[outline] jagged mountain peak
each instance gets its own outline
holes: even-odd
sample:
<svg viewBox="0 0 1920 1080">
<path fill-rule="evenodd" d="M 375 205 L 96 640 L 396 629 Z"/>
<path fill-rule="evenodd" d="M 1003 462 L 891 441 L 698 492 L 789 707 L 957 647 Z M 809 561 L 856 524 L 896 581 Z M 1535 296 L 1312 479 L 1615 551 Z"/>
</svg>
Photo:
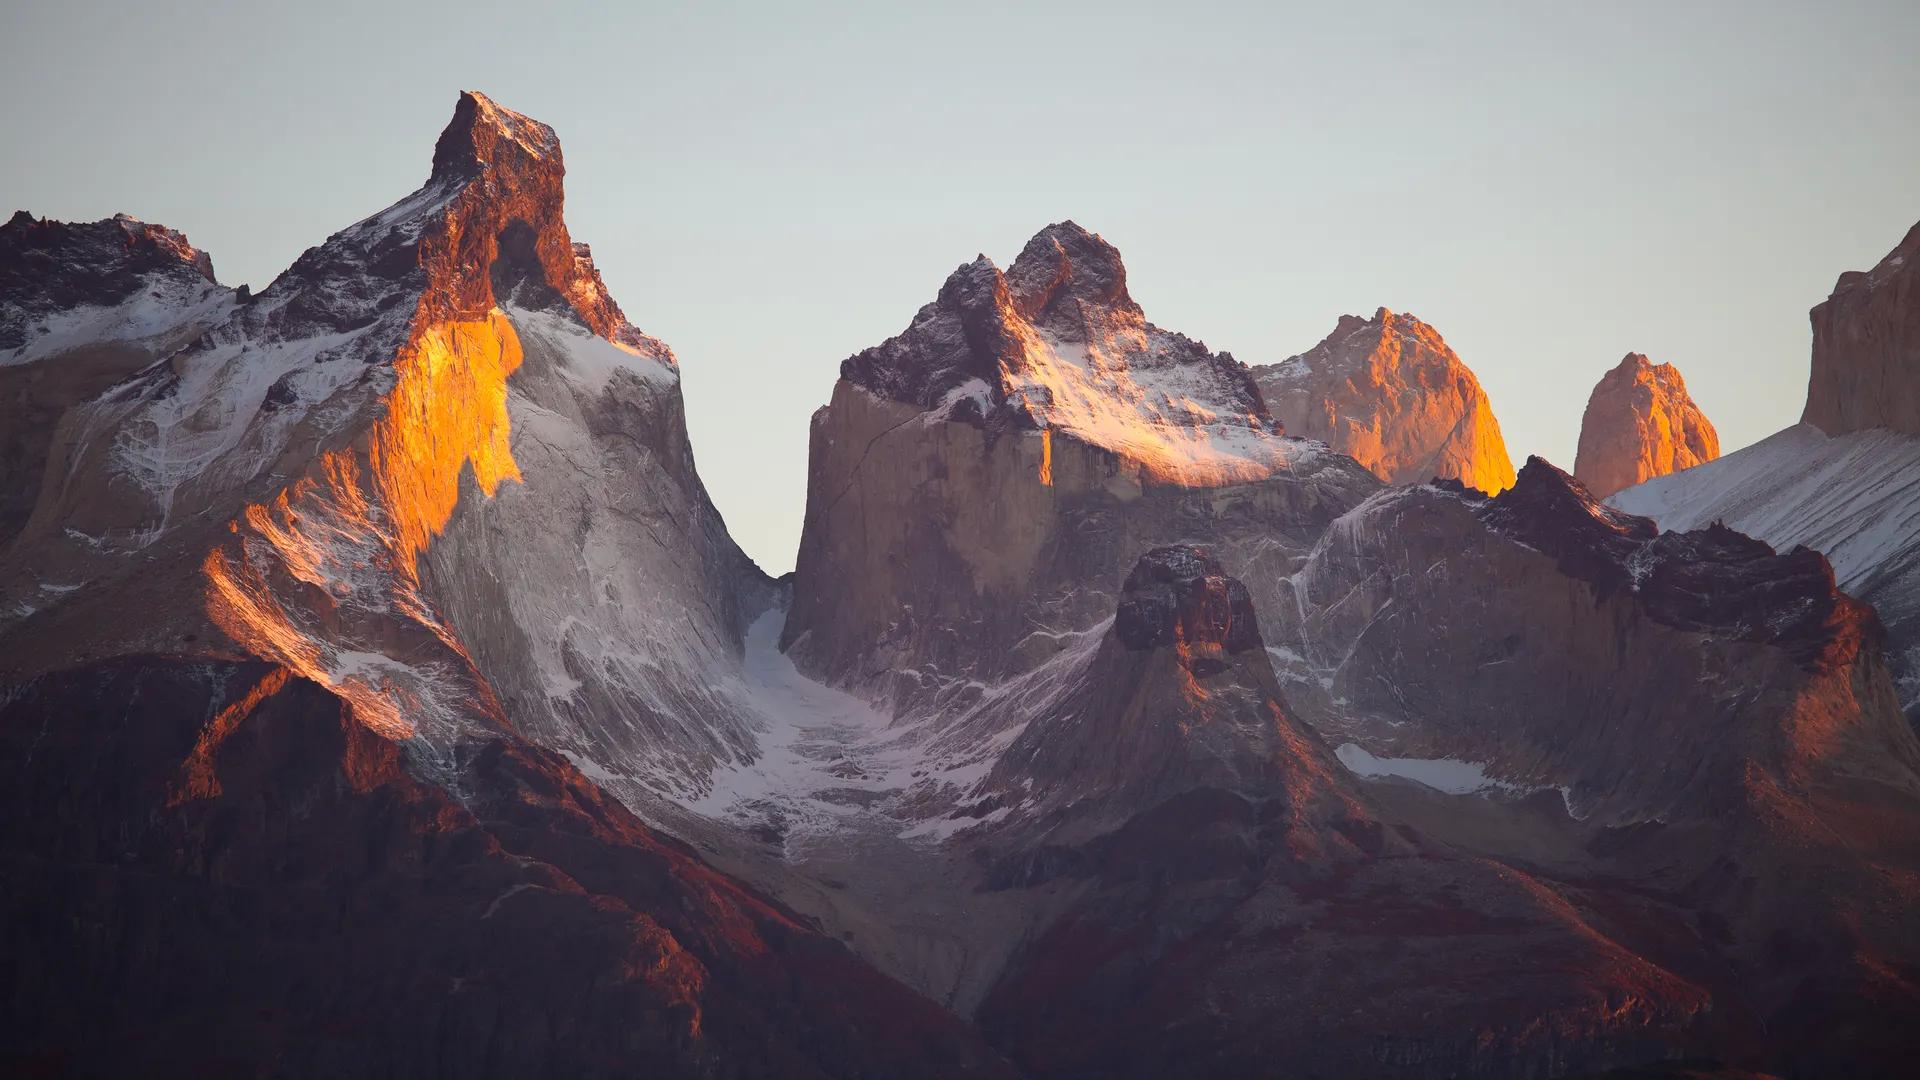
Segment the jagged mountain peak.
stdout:
<svg viewBox="0 0 1920 1080">
<path fill-rule="evenodd" d="M 1125 268 L 1119 251 L 1103 238 L 1070 220 L 1047 226 L 1030 239 L 1006 274 L 1012 296 L 1022 315 L 1036 321 L 1045 321 L 1057 308 L 1064 322 L 1085 322 L 1095 311 L 1123 313 L 1137 317 L 1142 313 L 1127 290 Z"/>
<path fill-rule="evenodd" d="M 432 177 L 469 176 L 493 166 L 513 167 L 533 163 L 561 165 L 561 152 L 558 138 L 552 127 L 499 105 L 479 91 L 462 92 L 451 120 L 440 136 L 434 151 Z"/>
<path fill-rule="evenodd" d="M 123 212 L 93 223 L 74 223 L 38 218 L 26 210 L 17 210 L 0 229 L 0 251 L 27 262 L 5 267 L 10 273 L 1 288 L 9 291 L 28 280 L 24 271 L 33 271 L 32 280 L 41 281 L 68 268 L 100 273 L 115 270 L 141 270 L 183 264 L 211 283 L 217 281 L 209 254 L 193 246 L 183 232 L 147 222 Z"/>
<path fill-rule="evenodd" d="M 1482 491 L 1497 492 L 1513 483 L 1514 471 L 1488 398 L 1475 376 L 1434 327 L 1414 315 L 1378 307 L 1372 317 L 1341 315 L 1332 331 L 1313 348 L 1281 362 L 1251 369 L 1270 409 L 1292 434 L 1318 439 L 1351 456 L 1388 483 L 1418 483 L 1438 477 L 1459 480 Z"/>
<path fill-rule="evenodd" d="M 1150 324 L 1127 292 L 1120 253 L 1097 235 L 1070 221 L 1048 226 L 1033 237 L 1007 272 L 982 255 L 949 274 L 934 302 L 922 307 L 904 333 L 842 362 L 841 379 L 881 398 L 908 404 L 943 419 L 1066 435 L 1126 458 L 1158 481 L 1203 487 L 1264 477 L 1318 448 L 1281 437 L 1246 366 L 1192 338 Z"/>
<path fill-rule="evenodd" d="M 551 128 L 472 91 L 463 93 L 435 146 L 432 171 L 425 186 L 393 205 L 343 230 L 304 254 L 262 294 L 257 318 L 282 337 L 329 331 L 344 333 L 381 321 L 397 333 L 412 314 L 433 321 L 482 319 L 504 304 L 550 310 L 578 321 L 600 336 L 660 361 L 671 362 L 670 349 L 632 327 L 607 292 L 586 246 L 573 243 L 564 220 L 564 161 L 558 137 Z M 390 332 L 373 341 L 374 353 L 390 353 Z M 400 305 L 413 289 L 419 298 L 413 310 Z"/>
<path fill-rule="evenodd" d="M 1617 511 L 1597 501 L 1577 478 L 1537 455 L 1530 455 L 1510 488 L 1484 503 L 1483 518 L 1497 529 L 1551 554 L 1650 540 L 1658 530 L 1651 521 Z"/>
<path fill-rule="evenodd" d="M 1670 363 L 1655 364 L 1644 354 L 1631 352 L 1597 381 L 1584 412 L 1574 472 L 1596 497 L 1604 498 L 1640 482 L 1710 461 L 1720 456 L 1718 432 L 1693 400 L 1678 369 Z"/>
<path fill-rule="evenodd" d="M 1144 650 L 1170 644 L 1182 647 L 1181 661 L 1192 671 L 1196 665 L 1217 666 L 1220 661 L 1194 656 L 1195 647 L 1236 654 L 1262 645 L 1251 596 L 1242 582 L 1228 576 L 1208 549 L 1186 545 L 1156 547 L 1142 556 L 1124 582 L 1114 632 L 1129 649 Z"/>
</svg>

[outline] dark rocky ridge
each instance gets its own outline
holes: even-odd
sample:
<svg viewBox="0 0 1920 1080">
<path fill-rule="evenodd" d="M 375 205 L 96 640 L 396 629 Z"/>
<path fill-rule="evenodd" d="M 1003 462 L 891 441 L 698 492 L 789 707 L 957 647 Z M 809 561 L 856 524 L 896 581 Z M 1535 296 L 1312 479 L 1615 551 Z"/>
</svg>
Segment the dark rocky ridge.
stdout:
<svg viewBox="0 0 1920 1080">
<path fill-rule="evenodd" d="M 1005 273 L 983 255 L 953 271 L 934 302 L 920 309 L 906 332 L 842 361 L 840 378 L 885 398 L 932 410 L 949 394 L 972 378 L 986 382 L 990 402 L 997 407 L 1006 401 L 1005 375 L 1021 373 L 1027 363 L 1020 320 L 1074 342 L 1087 342 L 1133 322 L 1144 325 L 1144 315 L 1127 290 L 1125 270 L 1118 251 L 1104 239 L 1069 221 L 1046 226 L 1029 241 Z M 1169 363 L 1204 369 L 1208 385 L 1234 412 L 1272 421 L 1247 366 L 1179 334 L 1169 334 Z M 948 415 L 983 423 L 987 416 L 971 404 Z M 1023 411 L 1019 419 L 1030 427 L 1037 419 Z"/>
<path fill-rule="evenodd" d="M 885 979 L 784 910 L 709 869 L 689 848 L 646 827 L 558 756 L 505 736 L 466 743 L 460 796 L 415 777 L 404 749 L 369 732 L 326 690 L 263 664 L 188 664 L 132 657 L 44 678 L 0 697 L 0 760 L 9 779 L 0 816 L 0 931 L 12 973 L 0 1030 L 0 1070 L 84 1075 L 147 1071 L 300 1075 L 358 1074 L 790 1076 L 1011 1075 L 957 1020 Z"/>
<path fill-rule="evenodd" d="M 1144 650 L 1177 642 L 1213 644 L 1233 654 L 1262 646 L 1252 601 L 1246 587 L 1236 579 L 1225 576 L 1218 562 L 1205 550 L 1191 547 L 1161 547 L 1144 554 L 1124 582 L 1114 632 L 1130 650 Z"/>
<path fill-rule="evenodd" d="M 90 306 L 111 307 L 126 301 L 143 288 L 150 288 L 149 275 L 158 275 L 188 284 L 216 283 L 210 255 L 193 247 L 182 233 L 123 214 L 92 223 L 68 223 L 38 218 L 20 209 L 0 229 L 0 352 L 26 345 L 33 321 L 55 312 Z"/>
<path fill-rule="evenodd" d="M 1837 590 L 1833 570 L 1821 554 L 1801 546 L 1781 555 L 1768 545 L 1716 523 L 1700 531 L 1662 533 L 1651 519 L 1629 515 L 1597 501 L 1577 479 L 1536 456 L 1529 458 L 1514 487 L 1485 503 L 1478 513 L 1494 530 L 1555 558 L 1561 571 L 1590 583 L 1601 598 L 1623 591 L 1632 592 L 1649 617 L 1667 626 L 1782 647 L 1804 662 L 1814 663 L 1832 646 L 1837 624 L 1853 625 L 1877 642 L 1880 632 L 1872 611 Z"/>
<path fill-rule="evenodd" d="M 1899 717 L 1872 610 L 1837 591 L 1825 559 L 1802 548 L 1784 555 L 1724 529 L 1658 535 L 1651 522 L 1595 504 L 1576 480 L 1535 458 L 1511 491 L 1491 500 L 1471 491 L 1433 486 L 1384 492 L 1336 523 L 1304 569 L 1291 580 L 1294 625 L 1274 628 L 1268 639 L 1304 659 L 1287 676 L 1296 706 L 1318 728 L 1383 756 L 1464 759 L 1522 786 L 1559 786 L 1576 814 L 1618 823 L 1699 815 L 1741 800 L 1753 768 L 1796 770 L 1833 752 L 1833 737 L 1885 761 L 1895 784 L 1910 784 L 1920 750 Z"/>
</svg>

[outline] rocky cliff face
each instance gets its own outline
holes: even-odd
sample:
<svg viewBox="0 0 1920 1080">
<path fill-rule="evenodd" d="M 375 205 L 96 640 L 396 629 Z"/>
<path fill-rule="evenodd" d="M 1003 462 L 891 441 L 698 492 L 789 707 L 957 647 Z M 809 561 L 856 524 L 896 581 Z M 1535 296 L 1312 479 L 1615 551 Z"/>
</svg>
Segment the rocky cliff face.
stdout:
<svg viewBox="0 0 1920 1080">
<path fill-rule="evenodd" d="M 1515 473 L 1488 398 L 1469 369 L 1433 328 L 1413 316 L 1380 308 L 1370 320 L 1347 314 L 1316 348 L 1277 364 L 1253 369 L 1269 408 L 1290 434 L 1320 440 L 1353 457 L 1389 484 L 1420 483 L 1437 477 L 1457 480 L 1491 494 L 1512 485 Z"/>
<path fill-rule="evenodd" d="M 1371 475 L 1318 444 L 1278 435 L 1245 366 L 1190 339 L 1148 324 L 1127 292 L 1119 254 L 1101 239 L 1068 222 L 1042 230 L 1004 273 L 983 257 L 958 269 L 902 335 L 845 361 L 829 407 L 816 414 L 811 435 L 808 510 L 783 644 L 803 669 L 906 709 L 935 700 L 960 705 L 981 686 L 1031 669 L 1112 612 L 1116 586 L 1145 548 L 1181 540 L 1208 540 L 1235 569 L 1261 562 L 1280 568 L 1302 555 L 1325 524 L 1378 485 Z"/>
<path fill-rule="evenodd" d="M 1920 435 L 1920 269 L 1920 225 L 1916 225 L 1895 248 L 1870 271 L 1842 273 L 1830 297 L 1812 309 L 1813 349 L 1807 400 L 1802 420 L 1832 437 L 1872 428 L 1886 428 L 1909 435 Z"/>
<path fill-rule="evenodd" d="M 1591 393 L 1583 418 L 1574 473 L 1593 496 L 1603 499 L 1627 487 L 1716 459 L 1720 452 L 1717 432 L 1689 395 L 1678 371 L 1670 364 L 1653 365 L 1643 354 L 1630 353 L 1602 378 Z"/>
</svg>

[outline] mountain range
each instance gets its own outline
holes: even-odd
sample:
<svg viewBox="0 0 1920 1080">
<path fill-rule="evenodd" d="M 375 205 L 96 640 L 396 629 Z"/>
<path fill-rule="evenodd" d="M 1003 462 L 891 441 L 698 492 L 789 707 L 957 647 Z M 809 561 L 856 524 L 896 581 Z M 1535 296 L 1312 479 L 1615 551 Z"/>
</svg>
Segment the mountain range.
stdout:
<svg viewBox="0 0 1920 1080">
<path fill-rule="evenodd" d="M 1146 319 L 1115 246 L 1071 220 L 1043 227 L 1004 269 L 983 255 L 959 264 L 897 335 L 845 359 L 809 430 L 806 515 L 794 574 L 772 579 L 740 551 L 701 482 L 683 411 L 680 357 L 630 323 L 564 219 L 564 159 L 554 130 L 471 91 L 460 96 L 420 189 L 308 250 L 259 293 L 226 287 L 182 233 L 125 216 L 73 225 L 16 213 L 0 236 L 0 762 L 6 771 L 0 946 L 11 959 L 0 1063 L 17 1074 L 910 1076 L 1903 1076 L 1920 1050 L 1920 305 L 1912 265 L 1920 230 L 1818 307 L 1804 422 L 1729 455 L 1674 368 L 1632 352 L 1592 390 L 1572 475 L 1535 456 L 1514 470 L 1487 392 L 1431 325 L 1381 307 L 1280 363 L 1252 366 Z"/>
</svg>

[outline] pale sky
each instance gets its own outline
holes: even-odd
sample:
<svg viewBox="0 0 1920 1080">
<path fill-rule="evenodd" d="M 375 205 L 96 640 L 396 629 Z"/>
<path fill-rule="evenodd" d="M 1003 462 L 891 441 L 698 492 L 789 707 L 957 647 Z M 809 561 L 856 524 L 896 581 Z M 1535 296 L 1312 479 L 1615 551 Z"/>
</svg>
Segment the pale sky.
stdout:
<svg viewBox="0 0 1920 1080">
<path fill-rule="evenodd" d="M 1920 3 L 1325 4 L 604 5 L 344 3 L 8 3 L 0 15 L 0 208 L 76 221 L 125 212 L 186 231 L 226 282 L 264 286 L 305 248 L 417 188 L 460 89 L 475 88 L 558 129 L 568 162 L 568 219 L 633 322 L 677 350 L 697 465 L 738 541 L 773 574 L 791 568 L 804 508 L 807 418 L 828 396 L 841 359 L 902 330 L 954 267 L 983 251 L 1004 266 L 1044 224 L 1071 217 L 1117 245 L 1148 318 L 1257 365 L 1311 348 L 1344 312 L 1411 311 L 1436 326 L 1487 387 L 1516 464 L 1535 451 L 1569 469 L 1590 386 L 1628 350 L 1676 363 L 1730 451 L 1796 421 L 1805 397 L 1808 313 L 1844 270 L 1870 268 L 1920 216 Z"/>
</svg>

